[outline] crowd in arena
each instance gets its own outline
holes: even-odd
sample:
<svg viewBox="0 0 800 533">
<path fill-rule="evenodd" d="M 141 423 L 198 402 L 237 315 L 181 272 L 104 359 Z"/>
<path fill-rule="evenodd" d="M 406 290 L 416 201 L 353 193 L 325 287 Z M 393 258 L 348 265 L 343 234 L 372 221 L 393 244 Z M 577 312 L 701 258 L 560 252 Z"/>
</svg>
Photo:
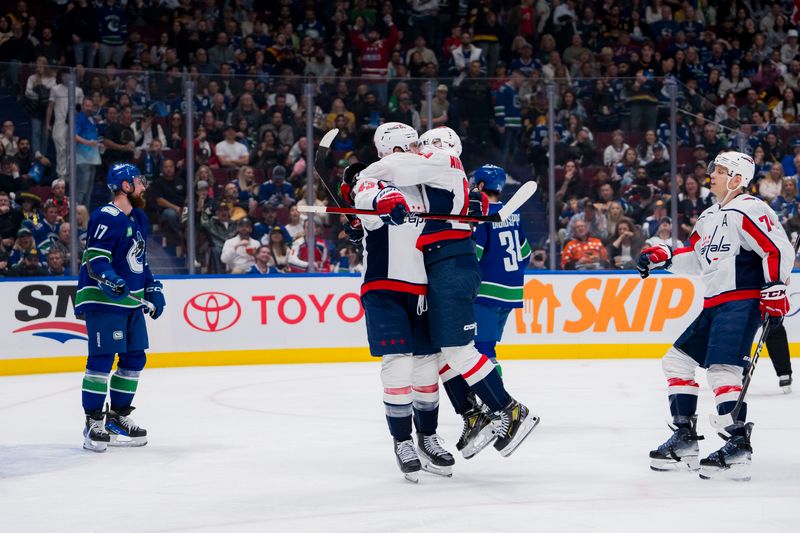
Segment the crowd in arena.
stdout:
<svg viewBox="0 0 800 533">
<path fill-rule="evenodd" d="M 0 18 L 0 91 L 19 103 L 13 113 L 4 107 L 0 149 L 0 273 L 7 276 L 68 275 L 70 251 L 67 191 L 77 199 L 78 233 L 85 232 L 89 211 L 108 200 L 103 178 L 110 162 L 135 162 L 150 182 L 147 210 L 163 246 L 179 256 L 185 254 L 189 195 L 195 196 L 198 270 L 205 273 L 304 272 L 311 260 L 319 271 L 360 271 L 361 251 L 347 240 L 339 217 L 315 215 L 316 243 L 305 243 L 306 218 L 297 205 L 333 203 L 322 179 L 333 191 L 346 165 L 377 159 L 371 136 L 380 123 L 399 120 L 420 131 L 446 124 L 462 135 L 464 167 L 469 171 L 487 162 L 502 165 L 517 182 L 535 179 L 541 184 L 534 201 L 547 204 L 547 176 L 551 156 L 556 166 L 558 264 L 565 269 L 631 269 L 643 245 L 671 241 L 673 224 L 685 240 L 699 214 L 716 201 L 706 186 L 706 166 L 719 152 L 734 148 L 753 155 L 758 177 L 750 191 L 770 203 L 791 235 L 799 229 L 800 132 L 798 14 L 793 2 L 656 0 L 591 2 L 574 0 L 335 0 L 327 3 L 249 0 L 71 0 L 35 5 L 21 0 Z M 307 147 L 334 126 L 339 129 L 326 175 L 317 177 L 310 197 L 306 188 Z M 67 73 L 76 66 L 76 176 L 68 176 Z M 548 268 L 546 217 L 528 219 L 529 235 L 541 235 L 529 268 Z M 194 82 L 194 139 L 185 139 L 185 80 Z M 547 86 L 555 84 L 554 154 L 549 150 Z M 671 219 L 671 153 L 677 157 L 678 219 Z M 670 89 L 676 87 L 678 145 L 670 147 Z M 187 146 L 191 142 L 195 156 L 193 190 L 186 190 Z M 313 140 L 306 137 L 307 108 L 312 108 Z M 313 105 L 307 106 L 307 83 L 313 84 Z"/>
</svg>

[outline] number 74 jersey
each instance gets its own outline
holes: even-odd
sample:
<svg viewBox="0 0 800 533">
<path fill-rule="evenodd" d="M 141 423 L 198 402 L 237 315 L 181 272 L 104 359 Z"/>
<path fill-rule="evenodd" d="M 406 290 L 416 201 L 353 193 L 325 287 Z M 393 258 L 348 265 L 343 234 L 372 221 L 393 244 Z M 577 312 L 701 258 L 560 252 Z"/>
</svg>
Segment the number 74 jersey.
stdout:
<svg viewBox="0 0 800 533">
<path fill-rule="evenodd" d="M 521 217 L 519 213 L 515 213 L 503 222 L 486 222 L 476 225 L 473 235 L 476 242 L 477 252 L 482 278 L 482 282 L 475 303 L 504 308 L 519 308 L 523 306 L 524 273 L 531 253 L 531 249 L 521 224 Z M 502 201 L 489 205 L 489 214 L 497 213 L 503 206 Z"/>
<path fill-rule="evenodd" d="M 705 210 L 700 216 L 690 237 L 689 246 L 675 250 L 669 270 L 675 273 L 701 276 L 705 290 L 704 307 L 713 307 L 729 301 L 760 298 L 760 289 L 767 283 L 778 282 L 788 283 L 795 258 L 794 250 L 774 211 L 763 201 L 747 194 L 741 194 L 723 207 L 717 204 Z"/>
</svg>

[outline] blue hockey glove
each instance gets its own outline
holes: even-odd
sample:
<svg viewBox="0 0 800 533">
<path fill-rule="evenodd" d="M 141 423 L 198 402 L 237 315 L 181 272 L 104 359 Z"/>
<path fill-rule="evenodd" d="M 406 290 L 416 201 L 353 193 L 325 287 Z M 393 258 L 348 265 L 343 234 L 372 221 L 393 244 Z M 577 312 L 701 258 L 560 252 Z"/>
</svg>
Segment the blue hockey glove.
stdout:
<svg viewBox="0 0 800 533">
<path fill-rule="evenodd" d="M 123 298 L 129 294 L 129 290 L 124 279 L 112 270 L 108 270 L 100 274 L 101 282 L 97 283 L 109 299 L 118 300 Z"/>
<path fill-rule="evenodd" d="M 354 217 L 354 219 L 344 224 L 343 228 L 347 236 L 349 241 L 354 244 L 360 244 L 364 236 L 364 229 L 360 219 Z"/>
<path fill-rule="evenodd" d="M 144 299 L 153 304 L 156 309 L 149 314 L 154 320 L 160 317 L 163 312 L 165 305 L 165 299 L 163 293 L 163 284 L 159 281 L 154 281 L 145 288 Z"/>
<path fill-rule="evenodd" d="M 470 216 L 484 216 L 488 214 L 489 202 L 488 196 L 478 188 L 474 188 L 469 192 L 468 197 L 469 205 L 467 214 Z"/>
</svg>

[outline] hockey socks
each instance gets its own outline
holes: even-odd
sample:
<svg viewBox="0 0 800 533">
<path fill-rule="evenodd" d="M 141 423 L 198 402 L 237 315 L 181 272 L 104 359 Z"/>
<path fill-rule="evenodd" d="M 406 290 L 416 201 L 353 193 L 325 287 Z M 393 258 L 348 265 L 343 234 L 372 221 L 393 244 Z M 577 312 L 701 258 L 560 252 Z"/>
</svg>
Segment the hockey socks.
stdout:
<svg viewBox="0 0 800 533">
<path fill-rule="evenodd" d="M 483 355 L 483 362 L 491 368 L 491 371 L 486 374 L 486 376 L 472 384 L 471 388 L 475 393 L 492 412 L 496 412 L 504 409 L 510 403 L 510 397 L 506 391 L 499 373 L 495 371 L 491 362 Z M 469 384 L 469 377 L 465 375 L 467 382 Z"/>
<path fill-rule="evenodd" d="M 128 370 L 120 368 L 111 376 L 110 383 L 110 402 L 113 409 L 120 409 L 131 405 L 132 401 L 137 389 L 140 373 L 139 371 Z"/>
<path fill-rule="evenodd" d="M 401 441 L 407 440 L 411 438 L 412 430 L 412 407 L 410 403 L 403 405 L 391 404 L 385 403 L 385 408 L 386 418 L 390 433 L 396 440 Z"/>
<path fill-rule="evenodd" d="M 82 384 L 82 403 L 84 411 L 87 413 L 101 412 L 105 401 L 108 387 L 109 374 L 102 372 L 87 369 L 84 376 Z"/>
<path fill-rule="evenodd" d="M 691 417 L 696 413 L 699 385 L 692 379 L 682 379 L 677 377 L 668 379 L 668 395 L 671 415 L 675 418 L 680 417 Z"/>
</svg>

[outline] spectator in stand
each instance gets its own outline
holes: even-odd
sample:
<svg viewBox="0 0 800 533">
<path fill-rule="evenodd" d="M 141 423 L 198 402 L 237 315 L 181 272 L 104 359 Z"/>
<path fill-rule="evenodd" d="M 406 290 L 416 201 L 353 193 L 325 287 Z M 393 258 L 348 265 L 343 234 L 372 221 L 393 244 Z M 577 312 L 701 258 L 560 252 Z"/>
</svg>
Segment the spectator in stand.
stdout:
<svg viewBox="0 0 800 533">
<path fill-rule="evenodd" d="M 310 256 L 305 236 L 309 234 L 309 228 L 307 223 L 306 225 L 303 236 L 296 239 L 292 244 L 288 258 L 288 271 L 295 273 L 307 272 Z M 328 256 L 328 249 L 324 239 L 316 235 L 314 250 L 314 270 L 318 272 L 330 272 L 330 264 Z"/>
<path fill-rule="evenodd" d="M 506 167 L 514 156 L 520 141 L 521 121 L 521 105 L 519 93 L 524 80 L 523 74 L 519 71 L 512 71 L 510 79 L 495 93 L 494 119 L 500 139 L 501 155 Z"/>
<path fill-rule="evenodd" d="M 241 192 L 236 182 L 229 182 L 224 185 L 221 200 L 223 202 L 230 206 L 230 217 L 232 221 L 236 222 L 248 216 L 249 206 L 249 197 L 244 194 L 244 200 Z"/>
<path fill-rule="evenodd" d="M 60 225 L 58 218 L 58 208 L 52 200 L 48 199 L 44 204 L 42 220 L 33 228 L 33 235 L 37 248 L 45 254 L 53 242 L 57 240 L 59 235 Z"/>
<path fill-rule="evenodd" d="M 66 260 L 60 249 L 52 248 L 46 254 L 46 275 L 55 277 L 72 275 L 66 265 Z"/>
<path fill-rule="evenodd" d="M 663 178 L 665 174 L 669 175 L 670 167 L 670 162 L 665 158 L 666 148 L 661 142 L 657 142 L 653 147 L 653 159 L 645 166 L 647 173 L 648 180 L 652 183 L 656 183 Z"/>
<path fill-rule="evenodd" d="M 17 230 L 15 242 L 11 250 L 9 258 L 9 264 L 13 267 L 22 261 L 24 254 L 32 252 L 36 253 L 36 247 L 32 231 L 26 227 L 23 227 Z"/>
<path fill-rule="evenodd" d="M 658 141 L 656 132 L 653 128 L 645 132 L 645 140 L 637 146 L 636 151 L 640 164 L 645 165 L 654 159 L 654 149 Z"/>
<path fill-rule="evenodd" d="M 267 203 L 276 208 L 289 208 L 295 203 L 294 190 L 292 186 L 285 181 L 286 175 L 286 170 L 282 165 L 277 165 L 272 169 L 270 181 L 266 181 L 259 187 L 258 194 L 258 203 Z"/>
<path fill-rule="evenodd" d="M 48 271 L 44 268 L 40 262 L 41 254 L 35 249 L 25 251 L 22 255 L 22 260 L 12 266 L 7 276 L 14 278 L 35 277 L 48 276 Z"/>
<path fill-rule="evenodd" d="M 70 233 L 71 227 L 68 221 L 60 224 L 58 235 L 56 240 L 52 242 L 49 251 L 58 250 L 62 255 L 63 259 L 66 264 L 69 264 L 71 255 L 70 242 Z M 81 255 L 83 247 L 79 239 L 79 256 Z"/>
<path fill-rule="evenodd" d="M 288 267 L 289 251 L 289 247 L 285 239 L 285 231 L 281 226 L 277 225 L 271 228 L 261 239 L 261 244 L 268 247 L 271 263 L 275 270 L 282 273 L 287 271 Z"/>
<path fill-rule="evenodd" d="M 422 133 L 421 120 L 419 113 L 412 107 L 410 96 L 404 95 L 399 98 L 398 104 L 398 108 L 390 113 L 387 118 L 389 122 L 400 122 L 412 126 L 418 133 Z"/>
<path fill-rule="evenodd" d="M 659 226 L 663 218 L 668 215 L 667 205 L 663 200 L 659 199 L 654 202 L 651 209 L 652 211 L 649 215 L 645 217 L 641 224 L 643 234 L 645 238 L 649 238 L 657 233 Z"/>
<path fill-rule="evenodd" d="M 303 227 L 303 221 L 300 213 L 295 204 L 289 210 L 289 218 L 285 228 L 292 240 L 296 239 L 304 230 Z"/>
<path fill-rule="evenodd" d="M 148 182 L 152 183 L 160 178 L 162 173 L 164 158 L 162 141 L 157 138 L 151 140 L 148 150 L 144 152 L 143 158 L 140 166 L 143 171 L 143 175 L 147 178 Z"/>
<path fill-rule="evenodd" d="M 605 148 L 603 155 L 603 164 L 607 167 L 614 167 L 622 160 L 625 153 L 629 148 L 628 144 L 624 142 L 624 133 L 619 129 L 612 132 L 611 144 Z"/>
<path fill-rule="evenodd" d="M 11 249 L 14 245 L 18 230 L 22 224 L 23 218 L 22 214 L 19 210 L 12 207 L 10 196 L 6 191 L 0 190 L 0 249 Z"/>
<path fill-rule="evenodd" d="M 121 107 L 118 122 L 110 124 L 105 133 L 104 142 L 106 149 L 104 155 L 108 163 L 125 162 L 132 162 L 135 154 L 135 142 L 136 138 L 133 126 L 134 121 L 132 109 L 129 105 Z"/>
<path fill-rule="evenodd" d="M 126 44 L 128 36 L 127 31 L 127 17 L 123 8 L 116 0 L 107 0 L 96 8 L 95 13 L 98 24 L 99 52 L 99 67 L 105 67 L 109 62 L 113 62 L 116 66 L 121 66 L 127 49 Z"/>
<path fill-rule="evenodd" d="M 608 253 L 600 239 L 589 236 L 589 226 L 584 220 L 577 220 L 574 224 L 574 238 L 567 242 L 563 250 L 561 258 L 561 267 L 565 270 L 594 270 L 607 268 L 608 264 Z"/>
<path fill-rule="evenodd" d="M 23 137 L 19 139 L 18 150 L 13 159 L 19 174 L 20 183 L 19 187 L 25 189 L 42 184 L 46 183 L 50 168 L 50 161 L 42 153 L 32 151 L 31 143 L 29 139 Z"/>
<path fill-rule="evenodd" d="M 285 123 L 282 112 L 276 111 L 271 114 L 271 123 L 261 127 L 259 131 L 260 136 L 263 138 L 264 132 L 268 131 L 272 132 L 279 144 L 285 147 L 291 147 L 294 143 L 294 132 L 291 126 Z"/>
<path fill-rule="evenodd" d="M 448 72 L 450 76 L 454 77 L 453 86 L 458 87 L 467 76 L 473 77 L 486 76 L 487 72 L 487 68 L 486 59 L 481 49 L 472 44 L 472 39 L 473 35 L 471 31 L 462 31 L 459 39 L 460 45 L 453 49 L 449 63 Z M 472 63 L 477 63 L 477 74 L 471 73 Z"/>
<path fill-rule="evenodd" d="M 623 217 L 616 225 L 614 232 L 610 238 L 610 243 L 608 249 L 609 262 L 614 268 L 622 270 L 634 270 L 643 245 L 643 241 L 632 220 Z"/>
<path fill-rule="evenodd" d="M 251 275 L 265 275 L 277 272 L 273 265 L 271 256 L 269 246 L 265 245 L 261 245 L 257 250 L 254 259 L 254 264 L 247 273 Z"/>
<path fill-rule="evenodd" d="M 798 211 L 798 206 L 800 203 L 800 197 L 798 194 L 798 183 L 797 176 L 783 178 L 783 187 L 781 193 L 771 204 L 771 206 L 778 216 L 781 223 L 789 234 L 800 230 L 800 219 Z"/>
<path fill-rule="evenodd" d="M 167 138 L 161 125 L 154 120 L 154 114 L 152 110 L 148 109 L 143 111 L 141 122 L 135 122 L 131 125 L 136 139 L 135 146 L 135 158 L 139 158 L 142 152 L 146 152 L 151 146 L 154 141 L 158 141 L 162 149 L 167 145 Z"/>
<path fill-rule="evenodd" d="M 584 222 L 588 228 L 589 234 L 593 237 L 603 240 L 608 237 L 607 219 L 603 213 L 599 212 L 592 201 L 588 199 L 584 199 L 581 206 L 581 211 L 575 214 L 570 220 L 567 226 L 565 235 L 567 240 L 574 239 L 576 232 L 575 227 L 578 222 Z"/>
<path fill-rule="evenodd" d="M 782 164 L 776 162 L 772 164 L 770 172 L 763 177 L 758 183 L 758 196 L 768 203 L 772 203 L 781 193 L 783 188 L 783 180 L 784 176 Z"/>
<path fill-rule="evenodd" d="M 362 77 L 369 80 L 370 90 L 376 93 L 379 102 L 383 103 L 387 102 L 388 92 L 386 81 L 389 58 L 397 43 L 399 38 L 398 30 L 392 19 L 392 15 L 385 15 L 383 19 L 384 24 L 389 28 L 389 36 L 385 39 L 381 39 L 378 31 L 374 25 L 369 26 L 366 36 L 364 35 L 365 25 L 364 19 L 357 17 L 350 33 L 351 45 L 360 52 L 360 64 Z"/>
<path fill-rule="evenodd" d="M 48 66 L 47 59 L 41 56 L 36 59 L 35 72 L 27 78 L 25 92 L 25 105 L 31 119 L 31 137 L 34 152 L 46 152 L 49 138 L 46 117 L 51 90 L 55 87 L 57 82 L 55 74 Z"/>
<path fill-rule="evenodd" d="M 56 150 L 56 174 L 63 179 L 67 177 L 68 154 L 67 149 L 68 123 L 68 88 L 65 82 L 67 70 L 59 70 L 56 75 L 58 82 L 50 91 L 45 118 L 45 126 L 52 137 Z M 82 102 L 85 94 L 79 84 L 76 88 L 76 102 Z"/>
<path fill-rule="evenodd" d="M 69 38 L 73 52 L 75 64 L 88 68 L 94 67 L 95 58 L 99 47 L 97 32 L 98 32 L 98 24 L 96 17 L 94 4 L 88 0 L 77 0 L 77 2 L 67 4 L 67 10 L 64 22 L 64 32 Z"/>
<path fill-rule="evenodd" d="M 684 179 L 683 189 L 679 197 L 678 211 L 680 224 L 681 238 L 688 238 L 696 223 L 698 218 L 702 212 L 713 205 L 713 196 L 707 188 L 703 187 L 695 175 L 687 175 Z"/>
<path fill-rule="evenodd" d="M 18 144 L 19 138 L 15 133 L 15 126 L 13 121 L 9 120 L 4 120 L 2 126 L 2 132 L 0 132 L 0 145 L 2 145 L 3 155 L 14 156 L 18 150 Z"/>
<path fill-rule="evenodd" d="M 231 210 L 231 206 L 225 202 L 218 202 L 215 207 L 214 211 L 215 215 L 205 224 L 201 226 L 208 238 L 208 249 L 203 262 L 207 267 L 208 273 L 222 273 L 226 271 L 221 259 L 222 250 L 225 242 L 237 234 L 237 224 L 231 220 L 230 216 Z"/>
<path fill-rule="evenodd" d="M 65 193 L 66 193 L 66 182 L 62 179 L 56 179 L 51 184 L 51 195 L 50 200 L 57 209 L 57 218 L 59 223 L 62 223 L 69 218 L 69 200 Z"/>
<path fill-rule="evenodd" d="M 746 97 L 746 103 L 740 108 L 739 113 L 740 120 L 744 123 L 753 123 L 753 113 L 757 112 L 763 115 L 768 109 L 767 105 L 763 102 L 759 100 L 758 94 L 756 90 L 751 88 L 747 90 Z"/>
<path fill-rule="evenodd" d="M 150 190 L 152 195 L 159 210 L 159 223 L 169 244 L 174 245 L 181 244 L 181 232 L 180 221 L 183 208 L 186 202 L 185 181 L 176 179 L 176 169 L 175 162 L 170 159 L 164 159 L 161 179 L 154 182 Z"/>
<path fill-rule="evenodd" d="M 658 227 L 654 235 L 646 240 L 646 247 L 652 247 L 661 244 L 672 247 L 672 223 L 671 218 L 667 216 L 664 216 L 659 219 Z"/>
<path fill-rule="evenodd" d="M 236 140 L 236 131 L 232 125 L 225 128 L 225 136 L 224 140 L 218 143 L 215 148 L 216 155 L 219 161 L 221 166 L 225 167 L 234 168 L 247 164 L 249 160 L 249 153 L 246 147 L 241 143 Z"/>
<path fill-rule="evenodd" d="M 234 60 L 234 51 L 229 42 L 229 37 L 227 33 L 223 32 L 218 32 L 215 45 L 207 50 L 208 60 L 211 65 L 218 71 L 220 70 L 223 64 L 231 64 Z"/>
<path fill-rule="evenodd" d="M 93 99 L 84 98 L 81 112 L 76 115 L 76 168 L 77 172 L 74 192 L 77 204 L 91 207 L 91 195 L 95 180 L 95 172 L 102 162 L 99 147 L 100 141 L 97 127 Z"/>
<path fill-rule="evenodd" d="M 624 152 L 623 157 L 620 162 L 615 165 L 612 175 L 612 179 L 616 182 L 618 182 L 620 188 L 624 188 L 631 184 L 636 177 L 636 173 L 640 165 L 637 155 L 637 151 L 632 148 L 627 148 Z"/>
<path fill-rule="evenodd" d="M 706 124 L 703 129 L 703 136 L 701 140 L 701 143 L 708 155 L 708 160 L 713 160 L 720 152 L 725 150 L 725 147 L 717 135 L 717 127 L 713 124 Z"/>
<path fill-rule="evenodd" d="M 254 257 L 260 243 L 251 237 L 252 231 L 252 223 L 249 218 L 243 218 L 237 222 L 237 235 L 225 241 L 221 253 L 221 261 L 226 265 L 229 272 L 235 274 L 247 273 L 255 263 Z"/>
</svg>

